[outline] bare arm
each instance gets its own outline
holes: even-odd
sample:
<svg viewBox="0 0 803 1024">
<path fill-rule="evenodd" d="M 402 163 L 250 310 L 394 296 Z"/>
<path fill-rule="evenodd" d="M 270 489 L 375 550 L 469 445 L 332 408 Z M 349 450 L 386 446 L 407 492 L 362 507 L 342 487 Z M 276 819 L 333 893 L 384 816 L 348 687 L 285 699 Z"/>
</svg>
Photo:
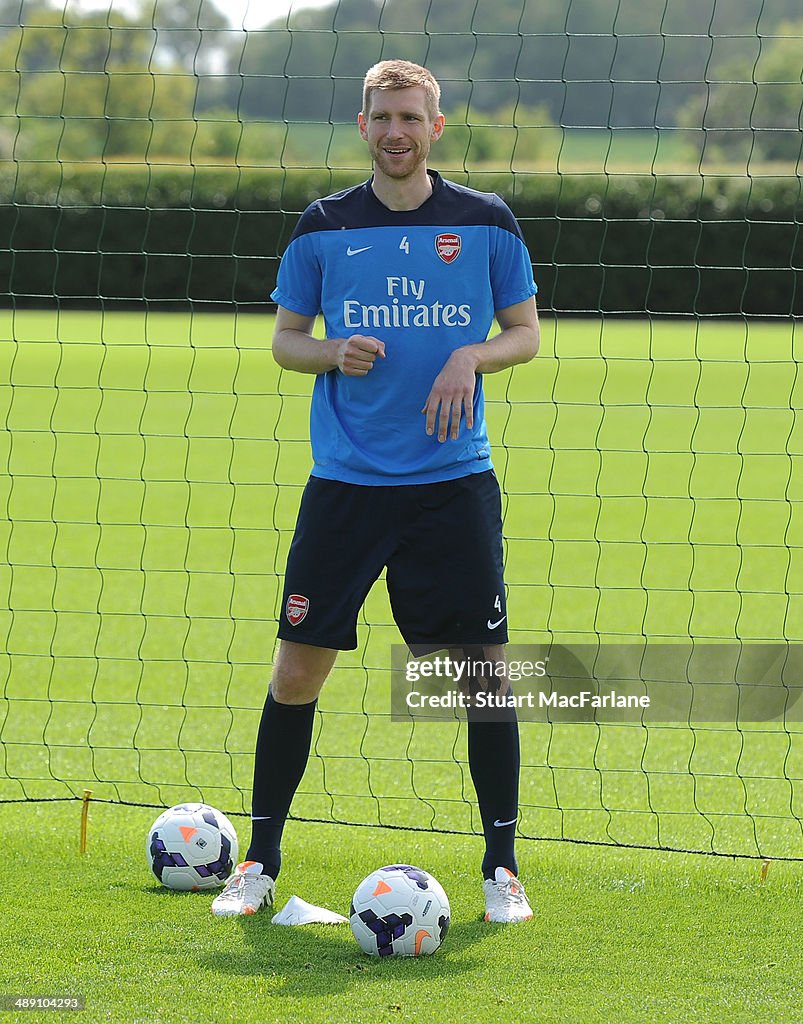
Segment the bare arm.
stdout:
<svg viewBox="0 0 803 1024">
<path fill-rule="evenodd" d="M 275 325 L 272 346 L 274 359 L 283 368 L 300 372 L 318 374 L 337 369 L 349 376 L 365 376 L 371 369 L 377 357 L 385 358 L 384 343 L 372 337 L 356 335 L 346 339 L 317 339 L 311 336 L 316 317 L 303 316 L 279 305 Z"/>
<path fill-rule="evenodd" d="M 466 346 L 458 350 L 455 354 L 465 358 L 470 355 L 475 361 L 474 373 L 485 373 L 502 371 L 516 364 L 530 361 L 538 352 L 540 345 L 540 328 L 535 299 L 531 298 L 522 302 L 496 312 L 496 319 L 502 329 L 499 334 L 485 342 Z"/>
<path fill-rule="evenodd" d="M 497 321 L 502 329 L 499 334 L 485 342 L 463 346 L 452 353 L 435 381 L 422 411 L 426 416 L 426 432 L 433 435 L 437 418 L 438 440 L 444 442 L 448 435 L 453 439 L 457 439 L 461 418 L 464 414 L 468 429 L 473 428 L 473 400 L 476 374 L 502 371 L 514 365 L 531 360 L 538 352 L 540 341 L 540 329 L 535 299 L 531 298 L 496 312 Z"/>
</svg>

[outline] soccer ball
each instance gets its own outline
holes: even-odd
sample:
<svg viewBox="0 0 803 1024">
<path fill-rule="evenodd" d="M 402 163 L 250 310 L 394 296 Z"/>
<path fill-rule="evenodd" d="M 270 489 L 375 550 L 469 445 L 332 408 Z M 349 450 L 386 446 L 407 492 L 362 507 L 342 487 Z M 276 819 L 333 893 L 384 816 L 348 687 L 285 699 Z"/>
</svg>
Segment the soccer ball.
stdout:
<svg viewBox="0 0 803 1024">
<path fill-rule="evenodd" d="M 186 891 L 218 888 L 223 885 L 237 862 L 239 847 L 235 829 L 226 816 L 211 806 L 201 803 L 183 803 L 170 808 L 159 815 L 149 830 L 146 840 L 146 852 L 149 866 L 157 879 L 169 889 Z"/>
<path fill-rule="evenodd" d="M 358 944 L 369 955 L 381 957 L 392 956 L 416 956 L 433 953 L 442 944 L 450 923 L 450 908 L 447 895 L 436 879 L 424 870 L 410 865 L 393 865 L 380 868 L 366 877 L 357 888 L 350 909 L 350 925 Z"/>
</svg>

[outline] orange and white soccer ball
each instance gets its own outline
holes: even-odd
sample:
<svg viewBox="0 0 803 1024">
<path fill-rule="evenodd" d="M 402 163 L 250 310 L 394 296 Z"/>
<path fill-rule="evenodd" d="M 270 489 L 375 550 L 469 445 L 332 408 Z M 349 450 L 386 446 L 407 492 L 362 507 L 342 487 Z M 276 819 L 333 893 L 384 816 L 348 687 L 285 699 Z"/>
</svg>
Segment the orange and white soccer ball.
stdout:
<svg viewBox="0 0 803 1024">
<path fill-rule="evenodd" d="M 189 891 L 212 889 L 222 886 L 238 861 L 239 849 L 237 835 L 233 825 L 222 812 L 204 803 L 183 803 L 170 808 L 159 815 L 149 830 L 146 840 L 146 853 L 149 867 L 160 882 L 170 889 Z"/>
<path fill-rule="evenodd" d="M 357 942 L 366 953 L 373 956 L 419 956 L 435 952 L 443 942 L 450 923 L 450 904 L 444 889 L 432 875 L 422 869 L 409 865 L 389 865 L 374 871 L 361 882 L 354 895 L 350 909 L 350 925 Z"/>
</svg>

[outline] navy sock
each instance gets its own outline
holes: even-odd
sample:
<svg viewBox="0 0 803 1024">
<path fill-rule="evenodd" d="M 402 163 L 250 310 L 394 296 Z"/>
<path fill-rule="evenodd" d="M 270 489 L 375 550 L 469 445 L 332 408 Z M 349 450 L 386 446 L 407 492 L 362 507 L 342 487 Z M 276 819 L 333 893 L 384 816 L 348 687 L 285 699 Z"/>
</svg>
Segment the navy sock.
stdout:
<svg viewBox="0 0 803 1024">
<path fill-rule="evenodd" d="M 251 842 L 245 859 L 262 862 L 264 872 L 275 879 L 281 867 L 281 836 L 293 797 L 304 773 L 308 760 L 317 701 L 299 705 L 283 704 L 275 701 L 269 689 L 257 735 L 252 805 L 252 827 Z"/>
<path fill-rule="evenodd" d="M 520 762 L 520 748 L 517 716 L 514 709 L 505 709 L 500 721 L 473 720 L 470 713 L 468 724 L 468 758 L 471 775 L 476 790 L 485 839 L 485 854 L 481 864 L 484 879 L 493 878 L 496 867 L 506 867 L 517 875 L 518 869 L 514 848 L 518 809 L 518 789 Z"/>
</svg>

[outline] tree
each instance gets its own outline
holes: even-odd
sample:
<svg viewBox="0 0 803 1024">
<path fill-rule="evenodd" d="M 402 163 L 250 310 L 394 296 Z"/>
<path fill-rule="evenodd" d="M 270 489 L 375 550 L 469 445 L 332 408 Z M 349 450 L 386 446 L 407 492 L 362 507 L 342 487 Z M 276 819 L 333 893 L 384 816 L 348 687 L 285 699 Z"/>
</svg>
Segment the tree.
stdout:
<svg viewBox="0 0 803 1024">
<path fill-rule="evenodd" d="M 528 108 L 515 104 L 511 104 L 489 113 L 460 111 L 446 117 L 447 128 L 433 153 L 436 166 L 472 170 L 484 165 L 498 169 L 521 169 L 555 157 L 560 135 L 550 122 L 549 113 L 544 106 Z"/>
<path fill-rule="evenodd" d="M 214 66 L 221 49 L 222 34 L 231 29 L 227 19 L 211 0 L 141 0 L 140 6 L 132 16 L 134 22 L 144 25 L 152 25 L 156 31 L 154 55 L 158 62 L 174 66 L 179 65 L 188 71 L 200 74 L 209 73 Z"/>
<path fill-rule="evenodd" d="M 267 24 L 261 32 L 232 37 L 226 59 L 231 86 L 227 102 L 238 105 L 243 117 L 344 121 L 356 112 L 361 74 L 373 61 L 398 56 L 426 63 L 443 83 L 447 108 L 468 104 L 487 113 L 519 101 L 529 107 L 547 104 L 552 122 L 570 126 L 629 128 L 676 124 L 676 116 L 709 69 L 766 36 L 778 33 L 781 22 L 800 9 L 800 0 L 666 0 L 650 4 L 640 0 L 527 0 L 437 0 L 335 0 L 325 7 L 301 10 Z"/>
<path fill-rule="evenodd" d="M 770 161 L 796 161 L 800 159 L 803 122 L 803 21 L 781 23 L 777 30 L 779 37 L 761 41 L 758 54 L 753 60 L 730 60 L 713 70 L 711 83 L 679 112 L 678 119 L 682 126 L 704 129 L 708 132 L 708 146 L 715 153 L 731 159 L 748 160 L 751 156 Z"/>
<path fill-rule="evenodd" d="M 99 160 L 108 157 L 129 156 L 138 160 L 161 153 L 188 155 L 194 131 L 192 115 L 195 80 L 176 67 L 154 67 L 152 60 L 154 32 L 121 16 L 91 13 L 65 27 L 62 13 L 43 5 L 31 12 L 27 23 L 8 30 L 0 42 L 0 117 L 5 128 L 14 134 L 14 155 L 23 158 L 74 160 Z"/>
</svg>

